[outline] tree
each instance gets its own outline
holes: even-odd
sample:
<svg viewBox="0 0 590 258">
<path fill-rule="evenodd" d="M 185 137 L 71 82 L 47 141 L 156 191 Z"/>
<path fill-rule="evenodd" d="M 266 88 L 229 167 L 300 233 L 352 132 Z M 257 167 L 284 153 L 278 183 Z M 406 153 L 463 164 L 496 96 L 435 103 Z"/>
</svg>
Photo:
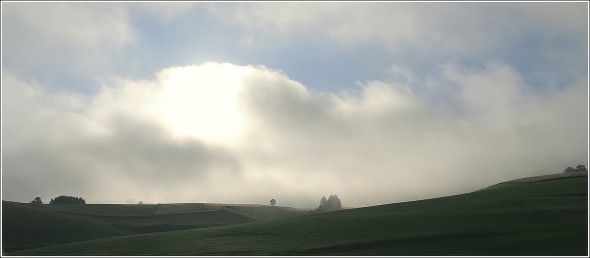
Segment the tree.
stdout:
<svg viewBox="0 0 590 258">
<path fill-rule="evenodd" d="M 341 202 L 339 198 L 335 193 L 334 195 L 332 195 L 328 198 L 328 202 L 331 209 L 332 210 L 340 210 L 341 208 Z"/>
<path fill-rule="evenodd" d="M 338 196 L 336 195 L 330 195 L 328 199 L 326 199 L 324 195 L 321 199 L 319 207 L 315 210 L 320 212 L 327 211 L 331 211 L 340 210 L 341 208 L 341 202 Z"/>
<path fill-rule="evenodd" d="M 276 204 L 276 200 L 275 199 L 271 199 L 270 201 L 270 205 L 274 207 Z"/>
<path fill-rule="evenodd" d="M 320 206 L 318 207 L 327 207 L 328 205 L 328 200 L 324 197 L 326 196 L 322 196 L 322 197 L 320 201 Z"/>
<path fill-rule="evenodd" d="M 138 205 L 142 205 L 143 203 L 144 202 L 140 201 L 139 200 Z"/>
<path fill-rule="evenodd" d="M 581 165 L 577 165 L 576 168 L 571 167 L 567 167 L 564 171 L 564 173 L 579 172 L 587 172 L 587 170 L 585 166 L 580 164 Z"/>
<path fill-rule="evenodd" d="M 33 204 L 43 204 L 43 203 L 40 197 L 36 197 L 33 201 L 30 202 Z"/>
<path fill-rule="evenodd" d="M 565 173 L 577 172 L 577 170 L 572 167 L 568 167 L 564 170 L 564 174 Z"/>
<path fill-rule="evenodd" d="M 80 197 L 66 196 L 59 196 L 54 199 L 51 199 L 50 204 L 86 204 L 85 200 L 84 199 Z"/>
</svg>

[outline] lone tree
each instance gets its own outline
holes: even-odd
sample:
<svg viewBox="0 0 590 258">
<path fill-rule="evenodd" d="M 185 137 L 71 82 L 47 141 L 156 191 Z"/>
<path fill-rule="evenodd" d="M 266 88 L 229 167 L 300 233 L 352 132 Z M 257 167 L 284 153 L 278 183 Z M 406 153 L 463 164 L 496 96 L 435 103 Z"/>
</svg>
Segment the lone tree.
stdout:
<svg viewBox="0 0 590 258">
<path fill-rule="evenodd" d="M 43 203 L 40 197 L 36 197 L 33 201 L 29 202 L 32 204 L 43 204 Z"/>
<path fill-rule="evenodd" d="M 270 201 L 270 205 L 274 207 L 276 204 L 276 200 L 275 199 L 271 199 Z"/>
<path fill-rule="evenodd" d="M 341 208 L 341 202 L 337 195 L 333 194 L 335 195 L 330 195 L 328 199 L 326 199 L 324 195 L 321 199 L 319 207 L 315 210 L 320 212 L 331 211 L 340 210 Z"/>
</svg>

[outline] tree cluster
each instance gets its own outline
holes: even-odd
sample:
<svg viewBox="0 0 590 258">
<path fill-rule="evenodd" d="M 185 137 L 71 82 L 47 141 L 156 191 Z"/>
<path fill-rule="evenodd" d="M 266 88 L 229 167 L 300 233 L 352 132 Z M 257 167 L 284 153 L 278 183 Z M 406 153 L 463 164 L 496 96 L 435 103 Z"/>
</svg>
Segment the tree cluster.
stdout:
<svg viewBox="0 0 590 258">
<path fill-rule="evenodd" d="M 567 167 L 564 171 L 564 173 L 579 172 L 588 172 L 588 171 L 584 165 L 579 165 L 577 166 L 576 167 L 576 168 L 571 167 Z"/>
<path fill-rule="evenodd" d="M 51 199 L 50 204 L 86 204 L 85 200 L 84 199 L 80 197 L 66 196 L 59 196 L 54 199 Z"/>
<path fill-rule="evenodd" d="M 340 210 L 341 208 L 341 201 L 338 196 L 334 194 L 335 195 L 330 195 L 328 199 L 324 196 L 321 198 L 319 207 L 315 210 L 320 212 L 331 211 Z"/>
</svg>

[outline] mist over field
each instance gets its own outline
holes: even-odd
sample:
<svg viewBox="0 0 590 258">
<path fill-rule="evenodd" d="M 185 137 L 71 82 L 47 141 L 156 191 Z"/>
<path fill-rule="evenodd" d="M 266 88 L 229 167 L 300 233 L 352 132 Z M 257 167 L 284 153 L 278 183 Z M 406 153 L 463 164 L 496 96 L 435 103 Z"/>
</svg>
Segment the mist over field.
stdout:
<svg viewBox="0 0 590 258">
<path fill-rule="evenodd" d="M 199 202 L 268 204 L 273 197 L 279 206 L 306 208 L 317 207 L 321 197 L 337 194 L 345 207 L 358 207 L 464 193 L 510 179 L 561 172 L 566 166 L 587 165 L 588 149 L 588 12 L 584 3 L 241 3 L 100 3 L 2 3 L 2 200 L 29 202 L 38 195 L 45 200 L 64 194 L 84 197 L 88 203 L 154 203 Z"/>
</svg>

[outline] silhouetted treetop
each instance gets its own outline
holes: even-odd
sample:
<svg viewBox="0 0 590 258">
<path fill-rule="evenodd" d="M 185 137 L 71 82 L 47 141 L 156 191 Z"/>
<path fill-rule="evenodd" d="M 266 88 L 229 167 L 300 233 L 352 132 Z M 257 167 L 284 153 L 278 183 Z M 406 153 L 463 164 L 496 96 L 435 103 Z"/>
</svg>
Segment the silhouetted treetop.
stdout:
<svg viewBox="0 0 590 258">
<path fill-rule="evenodd" d="M 324 195 L 321 199 L 319 207 L 315 210 L 320 212 L 327 211 L 331 211 L 340 210 L 341 208 L 341 202 L 337 195 L 330 195 L 328 199 L 326 199 Z"/>
<path fill-rule="evenodd" d="M 86 204 L 85 200 L 82 198 L 81 197 L 65 196 L 61 195 L 63 196 L 59 196 L 54 199 L 51 199 L 50 204 Z"/>
<path fill-rule="evenodd" d="M 576 168 L 571 167 L 567 167 L 564 171 L 564 173 L 579 172 L 588 172 L 585 166 L 583 165 L 577 165 Z"/>
<path fill-rule="evenodd" d="M 43 204 L 43 203 L 40 197 L 36 197 L 33 201 L 30 202 L 33 204 Z"/>
</svg>

